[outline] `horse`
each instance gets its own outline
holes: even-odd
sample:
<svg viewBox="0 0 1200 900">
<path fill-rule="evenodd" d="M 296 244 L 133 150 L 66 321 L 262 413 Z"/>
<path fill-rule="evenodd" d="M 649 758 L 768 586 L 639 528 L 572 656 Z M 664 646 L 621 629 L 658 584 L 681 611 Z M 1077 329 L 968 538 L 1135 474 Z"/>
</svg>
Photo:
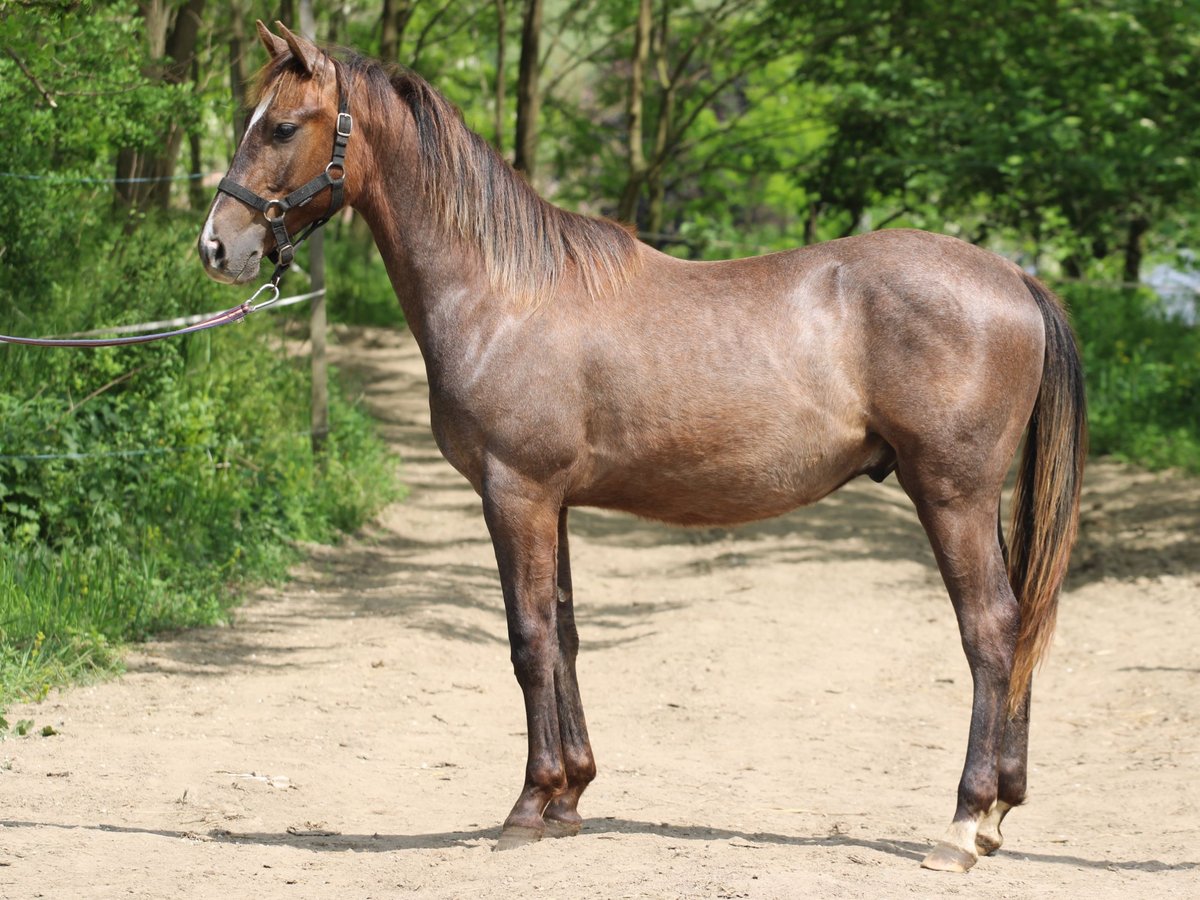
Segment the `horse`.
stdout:
<svg viewBox="0 0 1200 900">
<path fill-rule="evenodd" d="M 1039 281 L 999 255 L 954 238 L 913 230 L 884 230 L 753 258 L 711 262 L 679 260 L 640 242 L 621 224 L 565 211 L 544 200 L 466 124 L 454 106 L 417 74 L 346 52 L 330 54 L 277 22 L 277 34 L 257 23 L 267 54 L 245 135 L 209 211 L 197 247 L 209 277 L 240 284 L 257 277 L 263 257 L 289 262 L 294 230 L 320 224 L 344 201 L 368 223 L 427 369 L 432 427 L 440 451 L 479 493 L 501 580 L 513 668 L 526 705 L 528 753 L 523 783 L 495 849 L 580 832 L 579 798 L 597 773 L 576 678 L 577 639 L 567 519 L 571 507 L 601 507 L 678 525 L 727 526 L 775 516 L 821 499 L 856 477 L 896 475 L 926 531 L 956 615 L 973 684 L 969 740 L 952 823 L 921 864 L 935 870 L 964 871 L 1002 846 L 1001 821 L 1026 798 L 1031 678 L 1053 634 L 1058 597 L 1077 529 L 1086 444 L 1085 398 L 1078 350 L 1062 304 Z M 1000 522 L 1001 490 L 1024 434 L 1008 546 Z"/>
</svg>

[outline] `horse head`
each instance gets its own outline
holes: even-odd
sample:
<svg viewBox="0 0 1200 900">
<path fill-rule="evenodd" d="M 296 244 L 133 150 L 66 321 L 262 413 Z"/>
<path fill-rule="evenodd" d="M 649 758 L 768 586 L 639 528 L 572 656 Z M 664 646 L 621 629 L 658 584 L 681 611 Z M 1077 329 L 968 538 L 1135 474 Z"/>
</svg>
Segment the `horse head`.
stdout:
<svg viewBox="0 0 1200 900">
<path fill-rule="evenodd" d="M 335 62 L 312 42 L 276 23 L 283 37 L 276 36 L 259 20 L 257 33 L 270 58 L 259 76 L 254 108 L 226 177 L 221 182 L 198 241 L 198 250 L 209 277 L 225 283 L 243 283 L 256 278 L 264 255 L 286 267 L 300 238 L 291 238 L 303 229 L 322 223 L 344 203 L 345 151 L 352 124 Z"/>
</svg>

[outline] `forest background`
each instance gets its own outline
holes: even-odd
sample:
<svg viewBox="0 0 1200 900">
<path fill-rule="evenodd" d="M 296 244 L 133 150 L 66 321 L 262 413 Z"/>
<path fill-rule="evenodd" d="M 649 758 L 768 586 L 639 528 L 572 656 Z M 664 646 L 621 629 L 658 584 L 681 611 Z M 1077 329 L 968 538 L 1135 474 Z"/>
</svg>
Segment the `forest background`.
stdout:
<svg viewBox="0 0 1200 900">
<path fill-rule="evenodd" d="M 1143 466 L 1200 471 L 1200 335 L 1196 327 L 1196 253 L 1200 240 L 1200 5 L 1188 0 L 942 0 L 353 0 L 339 3 L 182 0 L 59 2 L 0 1 L 0 333 L 31 335 L 73 332 L 228 307 L 243 298 L 205 279 L 193 247 L 215 187 L 241 136 L 248 85 L 265 57 L 254 35 L 254 19 L 281 20 L 318 38 L 416 69 L 462 109 L 465 119 L 555 204 L 636 224 L 641 238 L 671 254 L 697 259 L 752 255 L 886 227 L 917 227 L 955 235 L 1008 256 L 1047 280 L 1071 305 L 1087 369 L 1093 450 Z M 240 585 L 282 576 L 302 540 L 335 540 L 397 494 L 395 468 L 351 394 L 333 385 L 330 438 L 318 454 L 310 445 L 308 370 L 292 339 L 304 337 L 305 313 L 293 311 L 165 344 L 93 351 L 0 348 L 0 699 L 43 695 L 52 685 L 118 667 L 120 643 L 168 628 L 222 621 Z M 403 325 L 395 298 L 363 222 L 348 214 L 327 227 L 328 308 L 335 323 Z M 287 291 L 306 289 L 298 274 Z"/>
</svg>

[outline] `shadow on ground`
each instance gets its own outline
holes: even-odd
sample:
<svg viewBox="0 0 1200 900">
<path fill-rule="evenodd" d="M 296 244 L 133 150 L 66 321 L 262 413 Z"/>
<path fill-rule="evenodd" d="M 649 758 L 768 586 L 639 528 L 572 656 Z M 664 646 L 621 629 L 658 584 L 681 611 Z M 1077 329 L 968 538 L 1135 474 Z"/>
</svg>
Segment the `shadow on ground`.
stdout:
<svg viewBox="0 0 1200 900">
<path fill-rule="evenodd" d="M 499 838 L 499 827 L 411 835 L 379 834 L 364 835 L 298 831 L 272 832 L 234 832 L 226 830 L 213 830 L 203 833 L 100 824 L 90 825 L 68 825 L 46 822 L 0 820 L 0 828 L 46 828 L 154 835 L 175 839 L 203 840 L 244 845 L 288 846 L 315 852 L 393 852 L 487 845 Z M 773 845 L 797 847 L 853 848 L 877 852 L 916 862 L 923 858 L 932 844 L 898 839 L 870 839 L 841 834 L 811 835 L 791 835 L 611 818 L 586 821 L 583 836 L 647 835 L 676 841 L 735 842 L 739 846 L 762 846 Z M 1154 859 L 1094 859 L 1063 853 L 1039 853 L 1022 850 L 1015 853 L 1024 861 L 1113 871 L 1176 872 L 1200 870 L 1200 862 L 1189 861 L 1173 864 Z M 1007 853 L 1002 850 L 996 859 L 1001 859 Z"/>
</svg>

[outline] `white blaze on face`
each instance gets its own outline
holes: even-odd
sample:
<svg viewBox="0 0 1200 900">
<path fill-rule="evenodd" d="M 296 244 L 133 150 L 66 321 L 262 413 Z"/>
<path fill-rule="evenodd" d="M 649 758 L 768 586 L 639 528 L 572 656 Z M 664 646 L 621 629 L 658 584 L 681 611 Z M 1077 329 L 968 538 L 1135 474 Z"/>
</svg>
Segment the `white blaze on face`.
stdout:
<svg viewBox="0 0 1200 900">
<path fill-rule="evenodd" d="M 243 142 L 265 113 L 273 101 L 280 85 L 276 83 L 269 92 L 260 101 L 246 126 L 243 136 Z M 214 238 L 213 219 L 217 204 L 214 202 L 202 230 L 201 241 L 206 243 Z"/>
<path fill-rule="evenodd" d="M 254 112 L 245 129 L 245 135 L 249 133 L 263 116 L 273 100 L 278 88 L 278 82 L 272 89 L 270 93 L 263 97 Z"/>
</svg>

